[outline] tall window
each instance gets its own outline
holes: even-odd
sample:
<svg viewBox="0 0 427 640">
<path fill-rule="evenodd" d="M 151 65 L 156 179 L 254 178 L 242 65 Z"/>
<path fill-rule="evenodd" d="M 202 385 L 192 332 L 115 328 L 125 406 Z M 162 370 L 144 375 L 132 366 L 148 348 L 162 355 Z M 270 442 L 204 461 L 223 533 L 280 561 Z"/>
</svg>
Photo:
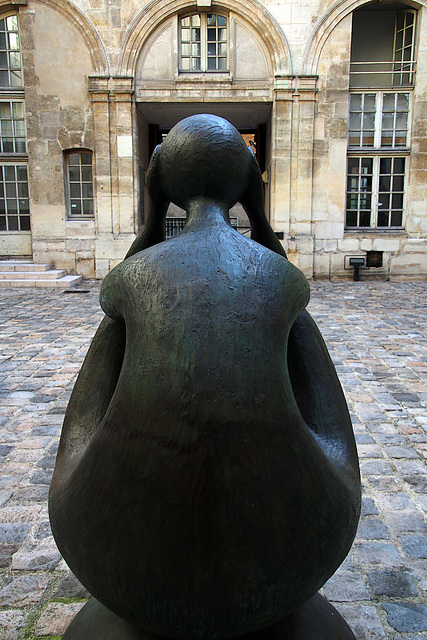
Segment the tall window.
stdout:
<svg viewBox="0 0 427 640">
<path fill-rule="evenodd" d="M 351 55 L 348 138 L 346 229 L 383 229 L 402 228 L 404 221 L 405 197 L 405 175 L 409 165 L 410 145 L 411 99 L 415 75 L 415 37 L 416 13 L 413 9 L 376 8 L 360 9 L 354 12 Z"/>
<path fill-rule="evenodd" d="M 202 13 L 184 16 L 180 20 L 180 70 L 184 72 L 211 72 L 228 70 L 228 20 L 226 16 L 215 13 Z"/>
<path fill-rule="evenodd" d="M 20 165 L 0 165 L 0 231 L 26 231 L 30 230 L 30 221 L 27 166 L 24 164 Z"/>
<path fill-rule="evenodd" d="M 18 16 L 15 14 L 0 19 L 0 87 L 22 87 L 23 83 L 22 79 L 21 60 L 19 35 L 18 26 Z"/>
<path fill-rule="evenodd" d="M 18 14 L 0 16 L 0 232 L 30 231 L 29 193 L 28 182 L 25 106 L 20 48 Z"/>
<path fill-rule="evenodd" d="M 88 151 L 74 150 L 67 153 L 65 158 L 66 162 L 68 205 L 68 219 L 89 219 L 94 217 L 93 192 L 92 152 Z"/>
</svg>

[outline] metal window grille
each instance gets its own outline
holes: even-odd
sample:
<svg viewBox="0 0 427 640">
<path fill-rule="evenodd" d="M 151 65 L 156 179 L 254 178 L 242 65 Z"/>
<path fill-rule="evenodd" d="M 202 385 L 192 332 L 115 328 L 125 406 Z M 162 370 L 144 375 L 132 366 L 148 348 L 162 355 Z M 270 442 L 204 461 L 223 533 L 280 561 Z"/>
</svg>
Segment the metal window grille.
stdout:
<svg viewBox="0 0 427 640">
<path fill-rule="evenodd" d="M 180 233 L 184 228 L 186 224 L 186 217 L 166 217 L 166 239 L 172 238 Z M 238 221 L 238 217 L 231 217 L 230 220 L 231 225 L 235 228 L 237 228 Z"/>
<path fill-rule="evenodd" d="M 27 165 L 0 165 L 0 231 L 30 231 L 30 218 Z"/>
</svg>

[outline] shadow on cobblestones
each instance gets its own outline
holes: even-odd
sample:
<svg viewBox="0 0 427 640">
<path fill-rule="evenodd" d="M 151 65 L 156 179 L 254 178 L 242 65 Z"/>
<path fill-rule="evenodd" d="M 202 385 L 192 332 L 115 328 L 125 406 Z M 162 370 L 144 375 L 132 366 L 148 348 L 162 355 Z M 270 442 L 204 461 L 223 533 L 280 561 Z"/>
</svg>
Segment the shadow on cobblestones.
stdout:
<svg viewBox="0 0 427 640">
<path fill-rule="evenodd" d="M 346 561 L 324 587 L 323 593 L 347 619 L 358 640 L 427 640 L 427 480 L 426 469 L 427 447 L 427 283 L 313 283 L 309 308 L 326 341 L 349 403 L 358 445 L 363 483 L 363 510 L 356 541 Z M 38 638 L 59 638 L 89 595 L 70 572 L 58 553 L 49 528 L 47 498 L 64 413 L 76 377 L 92 337 L 103 315 L 98 303 L 99 285 L 85 283 L 86 294 L 74 295 L 42 290 L 3 289 L 0 301 L 0 638 L 7 640 Z"/>
</svg>

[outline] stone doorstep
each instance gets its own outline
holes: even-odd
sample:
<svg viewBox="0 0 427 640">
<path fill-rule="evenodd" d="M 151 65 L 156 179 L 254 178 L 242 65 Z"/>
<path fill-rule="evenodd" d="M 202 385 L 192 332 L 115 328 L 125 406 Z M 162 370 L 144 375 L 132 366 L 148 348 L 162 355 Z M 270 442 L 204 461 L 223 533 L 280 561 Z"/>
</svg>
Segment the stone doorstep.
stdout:
<svg viewBox="0 0 427 640">
<path fill-rule="evenodd" d="M 51 269 L 48 264 L 35 264 L 30 261 L 24 260 L 0 260 L 0 288 L 13 287 L 26 287 L 47 288 L 70 289 L 82 281 L 82 276 L 71 275 L 67 275 L 67 270 Z"/>
<path fill-rule="evenodd" d="M 25 279 L 16 279 L 12 280 L 0 279 L 0 288 L 13 287 L 26 287 L 67 289 L 71 288 L 78 284 L 83 280 L 82 276 L 76 276 L 68 275 L 61 278 L 53 279 L 39 279 L 35 280 Z"/>
<path fill-rule="evenodd" d="M 48 264 L 35 264 L 31 261 L 7 260 L 0 260 L 0 272 L 9 272 L 13 271 L 24 272 L 28 271 L 33 272 L 44 272 L 49 270 L 50 268 Z"/>
<path fill-rule="evenodd" d="M 17 279 L 22 280 L 54 279 L 61 278 L 67 274 L 66 270 L 56 270 L 52 269 L 44 271 L 9 271 L 3 272 L 0 264 L 0 279 L 6 279 L 13 280 Z"/>
</svg>

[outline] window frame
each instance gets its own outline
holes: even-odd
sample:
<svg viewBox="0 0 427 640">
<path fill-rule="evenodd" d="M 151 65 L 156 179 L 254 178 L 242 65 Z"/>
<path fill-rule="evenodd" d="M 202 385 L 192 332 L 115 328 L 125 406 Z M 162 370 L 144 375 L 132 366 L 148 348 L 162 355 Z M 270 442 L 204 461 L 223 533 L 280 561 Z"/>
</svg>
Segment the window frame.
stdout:
<svg viewBox="0 0 427 640">
<path fill-rule="evenodd" d="M 210 10 L 208 11 L 193 11 L 184 13 L 178 16 L 178 72 L 183 75 L 194 74 L 230 74 L 230 14 L 220 11 Z M 193 40 L 183 42 L 182 35 L 182 29 L 187 27 L 181 25 L 183 20 L 194 16 L 199 16 L 200 20 L 200 69 L 183 69 L 183 58 L 189 58 L 191 63 L 191 57 L 199 57 L 191 54 L 183 56 L 183 44 L 189 44 L 191 48 Z M 225 56 L 218 53 L 218 45 L 224 42 L 220 40 L 208 41 L 208 29 L 217 29 L 226 28 L 226 52 Z M 226 59 L 226 69 L 209 69 L 209 59 Z M 210 42 L 215 42 L 217 49 L 214 55 L 208 53 L 208 46 Z M 208 25 L 208 15 L 216 15 L 216 25 L 212 26 Z M 225 18 L 226 22 L 225 27 L 218 25 L 218 17 Z M 188 29 L 196 28 L 190 25 Z"/>
<path fill-rule="evenodd" d="M 404 152 L 408 150 L 411 133 L 412 98 L 413 92 L 407 89 L 401 90 L 386 89 L 385 90 L 351 90 L 349 94 L 349 113 L 348 136 L 348 147 L 349 151 L 368 151 L 371 153 L 380 150 L 384 151 L 392 150 L 396 152 L 400 151 Z M 394 113 L 394 126 L 397 120 L 397 114 L 402 113 L 407 113 L 406 124 L 406 144 L 390 145 L 385 145 L 382 143 L 383 135 L 383 130 L 384 113 Z M 408 95 L 408 104 L 407 111 L 396 109 L 392 111 L 388 110 L 384 110 L 385 97 L 391 95 L 395 95 L 395 108 L 398 101 L 397 95 Z M 374 113 L 374 123 L 372 144 L 363 144 L 363 117 L 365 113 Z M 361 144 L 352 144 L 350 140 L 350 135 L 352 131 L 356 132 L 360 129 L 351 129 L 351 113 L 361 113 L 361 119 L 360 138 Z M 362 108 L 360 112 L 351 110 L 352 95 L 362 95 Z M 375 111 L 363 109 L 367 96 L 375 95 Z M 392 127 L 393 140 L 395 140 L 395 133 L 403 128 Z M 370 127 L 367 131 L 373 131 Z"/>
<path fill-rule="evenodd" d="M 375 232 L 402 231 L 405 227 L 406 186 L 410 153 L 398 154 L 392 153 L 388 154 L 380 153 L 363 154 L 349 153 L 347 157 L 346 182 L 345 232 L 357 232 L 370 230 Z M 349 169 L 350 160 L 359 160 L 359 168 L 364 161 L 372 160 L 372 172 L 365 174 L 367 178 L 371 177 L 371 189 L 349 189 L 349 181 L 352 176 L 362 181 L 362 173 L 350 174 Z M 404 172 L 381 173 L 381 162 L 390 160 L 394 170 L 396 160 L 404 160 Z M 381 189 L 380 179 L 390 177 L 390 186 L 394 184 L 395 178 L 403 177 L 401 189 Z M 380 209 L 380 203 L 386 194 L 389 194 L 389 204 L 393 204 L 393 195 L 396 197 L 401 196 L 401 207 L 388 207 L 388 209 Z M 383 210 L 388 210 L 389 225 L 378 225 L 379 215 Z M 364 208 L 360 206 L 361 194 L 370 195 L 370 207 Z M 357 216 L 357 225 L 348 225 L 348 216 L 351 211 L 355 211 Z M 393 210 L 395 215 L 401 212 L 401 225 L 391 225 Z M 360 225 L 360 218 L 363 211 L 369 212 L 369 224 Z M 358 208 L 348 206 L 352 194 L 358 194 Z"/>
<path fill-rule="evenodd" d="M 0 20 L 4 20 L 6 22 L 8 18 L 15 17 L 16 19 L 17 27 L 16 31 L 8 31 L 7 26 L 5 29 L 5 48 L 0 50 L 0 52 L 4 52 L 8 60 L 7 66 L 0 69 L 0 71 L 7 71 L 9 83 L 5 85 L 0 84 L 0 91 L 4 92 L 24 91 L 24 83 L 20 33 L 19 12 L 15 11 L 10 11 L 0 14 Z M 6 43 L 9 33 L 18 33 L 18 48 L 10 48 Z M 19 58 L 19 68 L 12 68 L 10 64 L 10 54 L 18 52 Z M 13 84 L 11 81 L 12 72 L 17 72 L 18 70 L 20 74 L 20 84 Z"/>
<path fill-rule="evenodd" d="M 28 165 L 25 161 L 21 163 L 16 164 L 0 161 L 0 232 L 31 232 L 30 203 L 28 173 Z M 25 179 L 19 176 L 18 169 L 25 169 Z M 16 218 L 16 228 L 11 228 L 10 223 L 12 218 Z M 14 174 L 13 179 L 7 173 L 8 169 L 13 169 Z M 14 185 L 14 193 L 8 192 L 8 185 Z M 12 210 L 12 202 L 15 201 L 16 207 L 16 211 Z M 25 185 L 25 189 L 21 188 L 21 194 L 19 185 Z M 1 228 L 3 225 L 2 217 L 4 220 L 5 228 Z M 23 221 L 26 221 L 24 226 Z"/>
<path fill-rule="evenodd" d="M 85 148 L 74 148 L 65 150 L 63 155 L 64 161 L 65 193 L 66 215 L 67 222 L 82 221 L 93 221 L 95 217 L 94 178 L 93 163 L 94 155 L 92 150 Z M 70 180 L 70 167 L 79 167 L 79 180 Z M 83 179 L 82 167 L 90 167 L 91 171 L 91 181 Z M 84 205 L 84 201 L 90 201 L 92 204 L 92 211 L 89 213 L 83 213 Z M 87 196 L 83 195 L 83 185 L 91 184 L 91 196 Z M 73 213 L 72 209 L 73 205 L 73 201 L 80 201 L 80 209 L 81 213 Z M 70 164 L 69 157 L 76 154 L 79 156 L 79 164 Z M 90 154 L 91 158 L 91 163 L 82 163 L 82 154 Z M 72 193 L 73 186 L 79 184 L 79 196 Z"/>
</svg>

